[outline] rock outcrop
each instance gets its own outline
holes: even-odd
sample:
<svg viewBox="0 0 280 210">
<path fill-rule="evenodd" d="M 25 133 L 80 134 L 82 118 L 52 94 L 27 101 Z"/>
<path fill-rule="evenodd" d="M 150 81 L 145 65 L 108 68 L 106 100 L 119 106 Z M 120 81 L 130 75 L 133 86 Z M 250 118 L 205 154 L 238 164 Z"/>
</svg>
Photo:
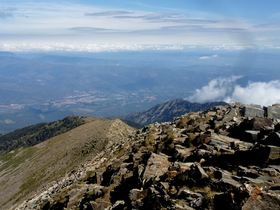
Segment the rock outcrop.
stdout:
<svg viewBox="0 0 280 210">
<path fill-rule="evenodd" d="M 205 111 L 187 114 L 174 118 L 172 122 L 157 123 L 146 126 L 123 141 L 115 143 L 100 153 L 93 159 L 85 163 L 81 167 L 39 191 L 15 209 L 108 209 L 210 209 L 226 210 L 235 209 L 280 209 L 280 170 L 279 119 L 273 118 L 265 118 L 256 113 L 254 117 L 248 115 L 246 109 L 244 115 L 244 105 L 236 103 L 231 105 L 213 107 Z"/>
</svg>

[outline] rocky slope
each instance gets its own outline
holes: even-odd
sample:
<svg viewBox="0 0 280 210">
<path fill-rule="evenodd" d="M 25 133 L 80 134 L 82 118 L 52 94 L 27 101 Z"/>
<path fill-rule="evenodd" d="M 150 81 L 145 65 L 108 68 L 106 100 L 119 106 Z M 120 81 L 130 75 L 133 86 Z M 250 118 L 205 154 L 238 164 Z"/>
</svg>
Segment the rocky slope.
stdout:
<svg viewBox="0 0 280 210">
<path fill-rule="evenodd" d="M 82 163 L 92 158 L 101 151 L 112 144 L 121 140 L 134 130 L 119 120 L 110 120 L 102 118 L 84 118 L 85 124 L 78 127 L 67 132 L 45 141 L 32 147 L 13 151 L 0 157 L 0 209 L 7 209 L 16 203 L 21 202 L 27 198 L 27 196 L 46 185 L 46 184 L 59 178 L 70 172 Z"/>
<path fill-rule="evenodd" d="M 214 107 L 202 112 L 185 114 L 181 117 L 174 118 L 173 122 L 158 123 L 147 126 L 123 140 L 112 144 L 92 159 L 86 162 L 77 169 L 52 183 L 36 193 L 23 203 L 15 208 L 18 209 L 115 209 L 221 209 L 241 209 L 245 210 L 258 209 L 280 209 L 280 120 L 275 118 L 265 118 L 262 114 L 269 116 L 268 110 L 272 110 L 274 115 L 280 107 L 272 107 L 265 109 L 258 107 L 237 104 Z"/>
<path fill-rule="evenodd" d="M 133 113 L 126 115 L 118 117 L 119 119 L 132 121 L 141 125 L 146 125 L 157 122 L 163 122 L 172 121 L 173 117 L 177 117 L 190 112 L 195 112 L 204 110 L 214 106 L 222 105 L 226 105 L 228 103 L 222 102 L 211 102 L 202 104 L 196 103 L 192 103 L 188 101 L 181 99 L 175 99 L 177 100 L 173 100 L 166 102 L 167 103 L 157 105 L 153 107 L 147 111 L 138 113 Z"/>
</svg>

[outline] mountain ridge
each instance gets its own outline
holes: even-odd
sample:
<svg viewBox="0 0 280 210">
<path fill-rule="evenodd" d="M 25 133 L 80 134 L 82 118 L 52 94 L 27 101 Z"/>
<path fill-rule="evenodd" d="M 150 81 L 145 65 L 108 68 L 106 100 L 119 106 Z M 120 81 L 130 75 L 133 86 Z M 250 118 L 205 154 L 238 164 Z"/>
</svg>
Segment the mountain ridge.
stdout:
<svg viewBox="0 0 280 210">
<path fill-rule="evenodd" d="M 167 103 L 159 104 L 154 106 L 148 110 L 143 112 L 133 113 L 126 115 L 120 116 L 118 117 L 119 119 L 132 121 L 136 123 L 140 124 L 144 126 L 152 123 L 159 122 L 163 122 L 172 121 L 173 117 L 177 117 L 190 112 L 195 112 L 204 110 L 214 106 L 223 105 L 227 105 L 227 103 L 225 102 L 210 102 L 201 104 L 199 103 L 192 103 L 186 100 L 182 99 L 174 99 L 176 100 L 172 100 L 165 102 Z"/>
<path fill-rule="evenodd" d="M 81 125 L 85 123 L 82 117 L 70 116 L 60 120 L 48 123 L 41 123 L 22 128 L 6 134 L 0 136 L 0 154 L 4 154 L 13 150 L 19 149 L 21 147 L 28 147 L 33 146 L 53 137 L 64 133 Z"/>
<path fill-rule="evenodd" d="M 32 147 L 13 151 L 0 157 L 0 203 L 1 209 L 6 209 L 14 203 L 22 200 L 31 193 L 43 187 L 44 185 L 61 177 L 73 170 L 79 165 L 87 160 L 92 158 L 98 153 L 115 142 L 121 140 L 135 129 L 128 126 L 118 119 L 114 120 L 110 120 L 103 118 L 97 118 L 93 117 L 85 119 L 86 123 L 65 133 L 42 142 Z"/>
</svg>

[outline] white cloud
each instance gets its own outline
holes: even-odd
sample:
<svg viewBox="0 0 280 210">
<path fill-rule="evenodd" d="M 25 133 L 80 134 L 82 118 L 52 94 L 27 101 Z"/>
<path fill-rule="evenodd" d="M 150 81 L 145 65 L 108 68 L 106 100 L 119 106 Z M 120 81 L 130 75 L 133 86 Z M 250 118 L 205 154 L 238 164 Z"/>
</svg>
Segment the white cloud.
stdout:
<svg viewBox="0 0 280 210">
<path fill-rule="evenodd" d="M 259 48 L 257 47 L 259 46 L 251 45 L 209 45 L 205 47 L 212 50 L 221 50 L 236 51 L 251 50 Z"/>
<path fill-rule="evenodd" d="M 264 105 L 271 105 L 275 103 L 279 103 L 280 101 L 280 83 L 279 79 L 274 81 L 267 82 L 260 82 L 248 83 L 247 87 L 242 87 L 238 85 L 235 86 L 234 90 L 229 97 L 224 100 L 227 102 L 233 102 L 240 101 L 246 104 L 251 104 L 249 103 Z"/>
<path fill-rule="evenodd" d="M 106 11 L 104 12 L 90 13 L 86 13 L 85 16 L 107 16 L 122 15 L 133 14 L 133 12 L 121 11 Z"/>
<path fill-rule="evenodd" d="M 89 44 L 83 44 L 75 43 L 77 44 L 57 43 L 20 43 L 22 44 L 15 43 L 11 43 L 9 44 L 0 44 L 0 51 L 18 52 L 35 51 L 57 51 L 80 52 L 97 52 L 112 51 L 110 52 L 119 51 L 131 51 L 154 50 L 180 50 L 184 49 L 184 47 L 180 45 L 152 45 L 130 44 L 93 44 L 95 43 Z"/>
<path fill-rule="evenodd" d="M 280 103 L 280 81 L 278 80 L 267 82 L 249 82 L 246 87 L 242 87 L 235 82 L 242 77 L 240 76 L 233 76 L 229 78 L 218 78 L 210 81 L 208 85 L 203 87 L 200 89 L 196 89 L 194 94 L 188 98 L 189 101 L 202 103 L 210 101 L 224 101 L 230 103 L 237 102 L 241 102 L 245 104 L 257 104 L 265 106 L 271 105 L 275 103 Z"/>
<path fill-rule="evenodd" d="M 194 94 L 187 99 L 190 101 L 195 102 L 199 102 L 216 101 L 223 100 L 227 95 L 229 93 L 233 91 L 233 87 L 235 83 L 235 81 L 241 78 L 241 76 L 233 76 L 229 78 L 218 78 L 210 81 L 208 85 L 203 87 L 200 89 L 196 89 Z"/>
<path fill-rule="evenodd" d="M 174 13 L 174 8 L 164 9 L 155 8 L 147 10 L 141 10 L 136 8 L 130 9 L 120 7 L 114 8 L 105 3 L 101 6 L 97 6 L 94 3 L 90 4 L 77 3 L 61 1 L 54 2 L 42 1 L 23 1 L 21 0 L 16 2 L 4 1 L 2 7 L 11 9 L 0 9 L 0 19 L 3 23 L 1 26 L 0 37 L 2 42 L 7 42 L 20 40 L 22 42 L 63 42 L 67 39 L 72 42 L 81 42 L 85 43 L 93 41 L 100 43 L 109 42 L 117 43 L 121 42 L 143 44 L 172 44 L 191 45 L 194 43 L 201 45 L 220 45 L 224 43 L 228 45 L 251 44 L 260 43 L 250 37 L 258 37 L 260 34 L 252 36 L 250 34 L 255 32 L 259 33 L 263 36 L 267 35 L 267 29 L 253 27 L 256 23 L 252 23 L 237 17 L 233 21 L 215 14 L 206 12 L 197 14 L 197 11 L 192 11 L 183 9 Z M 271 39 L 261 40 L 262 44 L 266 44 L 279 45 L 279 40 L 277 35 L 271 35 Z M 91 28 L 102 29 L 107 30 L 86 30 Z M 273 28 L 273 32 L 278 32 L 278 28 Z M 68 30 L 70 29 L 84 29 L 82 30 Z M 16 9 L 11 8 L 16 4 Z"/>
<path fill-rule="evenodd" d="M 219 56 L 217 55 L 213 55 L 211 56 L 203 56 L 198 59 L 202 59 L 200 60 L 206 59 L 217 58 Z"/>
</svg>

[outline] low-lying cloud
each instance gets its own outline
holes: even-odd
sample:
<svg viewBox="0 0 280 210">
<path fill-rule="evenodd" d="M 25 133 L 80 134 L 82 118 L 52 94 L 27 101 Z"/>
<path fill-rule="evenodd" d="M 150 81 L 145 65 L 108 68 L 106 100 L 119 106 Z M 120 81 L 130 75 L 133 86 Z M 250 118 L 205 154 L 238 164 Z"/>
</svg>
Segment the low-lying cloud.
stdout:
<svg viewBox="0 0 280 210">
<path fill-rule="evenodd" d="M 106 11 L 104 12 L 90 13 L 86 13 L 85 16 L 109 16 L 122 15 L 133 14 L 133 12 L 123 11 Z"/>
<path fill-rule="evenodd" d="M 203 56 L 198 59 L 202 59 L 200 60 L 206 59 L 217 58 L 219 56 L 217 55 L 213 55 L 211 56 Z"/>
<path fill-rule="evenodd" d="M 19 43 L 11 44 L 12 43 L 2 44 L 0 42 L 0 51 L 17 52 L 45 52 L 56 51 L 79 52 L 108 52 L 131 51 L 136 51 L 153 50 L 157 51 L 174 50 L 182 50 L 185 48 L 180 45 L 152 45 L 130 44 L 92 44 L 88 43 L 86 44 L 74 43 L 70 44 L 64 43 L 25 43 L 17 44 Z M 86 30 L 92 30 L 89 28 L 83 28 Z M 71 29 L 74 30 L 76 29 Z M 101 30 L 103 29 L 98 29 Z"/>
<path fill-rule="evenodd" d="M 237 80 L 241 78 L 241 76 L 233 76 L 228 78 L 219 78 L 212 80 L 205 86 L 200 89 L 196 89 L 194 94 L 187 99 L 192 102 L 197 102 L 202 103 L 212 101 L 224 101 L 228 103 L 239 102 L 246 104 L 258 104 L 264 106 L 272 105 L 272 104 L 280 102 L 280 81 L 276 80 L 267 82 L 250 82 L 250 80 L 245 88 L 237 84 Z"/>
</svg>

